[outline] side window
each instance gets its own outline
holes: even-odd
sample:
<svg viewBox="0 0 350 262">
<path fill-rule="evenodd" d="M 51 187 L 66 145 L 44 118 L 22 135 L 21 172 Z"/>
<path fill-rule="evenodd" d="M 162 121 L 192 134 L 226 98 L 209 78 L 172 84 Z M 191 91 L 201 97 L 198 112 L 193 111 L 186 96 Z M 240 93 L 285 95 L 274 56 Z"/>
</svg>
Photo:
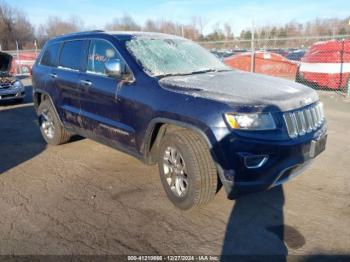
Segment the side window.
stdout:
<svg viewBox="0 0 350 262">
<path fill-rule="evenodd" d="M 65 42 L 62 48 L 59 65 L 61 67 L 75 70 L 79 70 L 80 69 L 82 60 L 84 56 L 84 41 L 82 40 L 75 40 L 73 41 L 69 41 Z"/>
<path fill-rule="evenodd" d="M 60 43 L 56 43 L 56 44 L 49 45 L 46 49 L 40 62 L 41 65 L 56 67 L 57 65 L 58 56 L 60 47 L 61 45 Z"/>
<path fill-rule="evenodd" d="M 109 43 L 103 40 L 91 40 L 88 57 L 87 72 L 90 73 L 98 74 L 102 75 L 106 75 L 105 70 L 105 62 L 106 62 L 113 59 L 120 59 L 122 63 L 123 63 L 121 58 L 119 54 L 113 46 Z"/>
</svg>

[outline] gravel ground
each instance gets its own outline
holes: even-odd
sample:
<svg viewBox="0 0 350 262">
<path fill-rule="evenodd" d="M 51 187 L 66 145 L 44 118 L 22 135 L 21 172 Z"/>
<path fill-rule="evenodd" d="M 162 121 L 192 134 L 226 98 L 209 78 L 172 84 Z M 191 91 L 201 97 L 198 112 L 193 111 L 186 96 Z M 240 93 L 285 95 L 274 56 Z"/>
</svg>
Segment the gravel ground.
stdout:
<svg viewBox="0 0 350 262">
<path fill-rule="evenodd" d="M 350 163 L 350 145 L 349 141 L 350 127 L 350 101 L 335 94 L 327 93 L 321 94 L 329 124 L 329 138 L 326 152 L 315 160 L 311 168 L 282 187 L 244 197 L 234 201 L 227 200 L 223 189 L 219 192 L 213 202 L 199 210 L 186 212 L 178 210 L 168 201 L 162 189 L 156 166 L 147 166 L 127 155 L 87 139 L 76 139 L 71 143 L 56 147 L 46 145 L 41 137 L 30 96 L 31 89 L 30 80 L 25 80 L 28 95 L 24 104 L 4 103 L 0 104 L 0 208 L 1 212 L 0 227 L 0 254 L 14 254 L 19 255 L 42 254 L 59 255 L 82 254 L 86 255 L 115 254 L 133 255 L 138 254 L 188 254 L 193 255 L 248 254 L 311 255 L 324 254 L 332 256 L 341 254 L 350 255 L 350 181 L 349 177 Z"/>
</svg>

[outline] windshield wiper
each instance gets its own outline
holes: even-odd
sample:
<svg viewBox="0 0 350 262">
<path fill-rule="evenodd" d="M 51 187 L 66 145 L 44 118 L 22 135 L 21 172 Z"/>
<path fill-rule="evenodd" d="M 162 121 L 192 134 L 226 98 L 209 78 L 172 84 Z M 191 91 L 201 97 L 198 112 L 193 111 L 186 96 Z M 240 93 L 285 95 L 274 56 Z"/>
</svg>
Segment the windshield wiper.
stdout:
<svg viewBox="0 0 350 262">
<path fill-rule="evenodd" d="M 217 72 L 232 71 L 229 69 L 208 69 L 206 70 L 194 71 L 188 74 L 198 74 L 210 72 Z"/>
<path fill-rule="evenodd" d="M 170 73 L 166 74 L 158 75 L 156 77 L 162 78 L 172 76 L 183 76 L 188 75 L 188 73 L 184 74 L 185 73 Z"/>
<path fill-rule="evenodd" d="M 183 73 L 170 73 L 168 74 L 158 75 L 158 77 L 163 78 L 163 77 L 174 76 L 186 76 L 195 74 L 199 74 L 211 72 L 218 72 L 231 71 L 231 69 L 219 69 L 221 70 L 213 69 L 205 69 L 207 70 L 191 71 L 193 72 Z"/>
</svg>

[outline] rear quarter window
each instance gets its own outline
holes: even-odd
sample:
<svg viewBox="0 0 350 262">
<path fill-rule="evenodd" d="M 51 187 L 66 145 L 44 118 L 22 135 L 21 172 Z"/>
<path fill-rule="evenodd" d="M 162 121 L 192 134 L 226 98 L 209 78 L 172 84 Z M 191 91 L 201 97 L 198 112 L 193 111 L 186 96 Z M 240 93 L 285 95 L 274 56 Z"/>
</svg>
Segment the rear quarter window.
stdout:
<svg viewBox="0 0 350 262">
<path fill-rule="evenodd" d="M 72 41 L 69 41 L 65 42 L 62 48 L 59 65 L 61 67 L 68 69 L 78 70 L 81 69 L 81 65 L 84 58 L 84 47 L 85 49 L 84 43 L 86 43 L 82 40 L 76 40 Z"/>
<path fill-rule="evenodd" d="M 53 67 L 56 67 L 57 65 L 59 52 L 61 44 L 60 43 L 56 43 L 56 44 L 49 45 L 44 52 L 44 53 L 40 62 L 41 66 L 42 65 Z"/>
</svg>

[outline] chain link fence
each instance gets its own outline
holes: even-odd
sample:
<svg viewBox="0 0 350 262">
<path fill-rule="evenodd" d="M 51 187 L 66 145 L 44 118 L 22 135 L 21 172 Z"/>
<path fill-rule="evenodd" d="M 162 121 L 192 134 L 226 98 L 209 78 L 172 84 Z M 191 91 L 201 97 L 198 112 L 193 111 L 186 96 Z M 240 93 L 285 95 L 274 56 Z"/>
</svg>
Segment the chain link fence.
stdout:
<svg viewBox="0 0 350 262">
<path fill-rule="evenodd" d="M 2 53 L 6 53 L 11 55 L 12 57 L 12 61 L 11 65 L 9 65 L 11 73 L 18 76 L 29 76 L 31 71 L 31 69 L 35 61 L 38 54 L 39 54 L 40 50 L 34 49 L 30 49 L 26 50 L 19 50 L 1 51 Z"/>
<path fill-rule="evenodd" d="M 329 91 L 350 97 L 350 35 L 340 35 L 338 36 L 306 37 L 263 39 L 259 38 L 248 40 L 237 40 L 202 42 L 198 42 L 204 47 L 208 49 L 230 67 L 242 70 L 284 78 L 305 84 L 317 90 Z"/>
<path fill-rule="evenodd" d="M 280 77 L 305 84 L 317 90 L 329 91 L 350 97 L 350 35 L 340 35 L 338 36 L 306 37 L 263 39 L 259 38 L 248 40 L 238 40 L 238 39 L 223 41 L 197 42 L 208 49 L 230 67 L 246 71 Z M 40 50 L 32 49 L 34 50 L 21 50 L 1 51 L 10 54 L 13 58 L 11 69 L 11 73 L 17 75 L 30 75 L 31 68 Z"/>
</svg>

